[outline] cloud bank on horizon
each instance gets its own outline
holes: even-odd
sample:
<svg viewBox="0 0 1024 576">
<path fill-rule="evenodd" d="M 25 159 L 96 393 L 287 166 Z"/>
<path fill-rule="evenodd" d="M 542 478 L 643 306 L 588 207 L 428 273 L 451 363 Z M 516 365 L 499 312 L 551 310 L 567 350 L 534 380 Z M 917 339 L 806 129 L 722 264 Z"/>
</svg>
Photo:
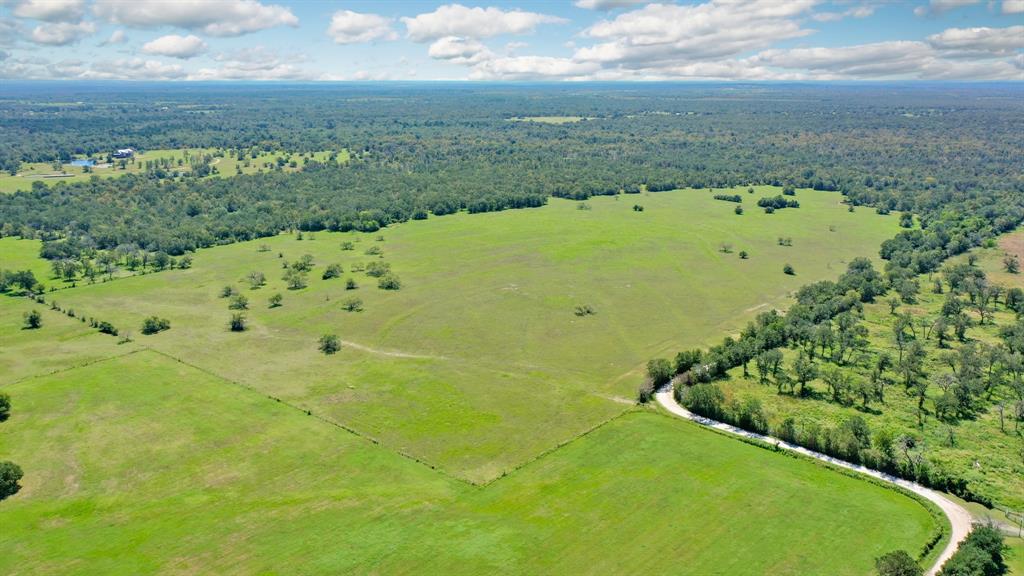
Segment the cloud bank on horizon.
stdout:
<svg viewBox="0 0 1024 576">
<path fill-rule="evenodd" d="M 563 80 L 567 81 L 700 80 L 782 81 L 847 80 L 1024 80 L 1024 0 L 924 0 L 892 3 L 879 0 L 702 0 L 654 3 L 634 0 L 577 0 L 573 2 L 495 1 L 482 4 L 351 1 L 331 3 L 239 0 L 0 0 L 0 79 L 225 80 Z"/>
</svg>

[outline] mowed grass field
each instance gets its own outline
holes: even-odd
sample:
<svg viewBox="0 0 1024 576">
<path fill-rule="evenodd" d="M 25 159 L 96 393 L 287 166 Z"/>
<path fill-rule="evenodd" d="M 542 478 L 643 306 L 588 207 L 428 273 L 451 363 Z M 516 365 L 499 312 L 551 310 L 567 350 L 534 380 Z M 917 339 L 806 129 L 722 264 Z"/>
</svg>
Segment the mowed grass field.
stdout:
<svg viewBox="0 0 1024 576">
<path fill-rule="evenodd" d="M 83 167 L 66 164 L 56 171 L 53 164 L 45 162 L 23 164 L 16 175 L 5 172 L 0 173 L 0 193 L 11 193 L 22 190 L 30 190 L 36 180 L 50 186 L 60 182 L 74 183 L 88 180 L 94 176 L 102 178 L 118 177 L 127 174 L 144 174 L 147 161 L 169 160 L 175 163 L 184 162 L 181 166 L 175 165 L 175 169 L 187 171 L 191 169 L 185 158 L 216 154 L 217 148 L 196 148 L 192 149 L 160 149 L 145 151 L 136 155 L 123 169 L 119 167 L 117 159 L 111 166 L 94 166 L 90 172 L 84 172 Z M 300 169 L 305 158 L 325 161 L 331 153 L 322 150 L 311 154 L 290 154 L 282 152 L 259 152 L 255 159 L 247 155 L 241 162 L 231 150 L 222 157 L 214 158 L 213 165 L 218 172 L 209 177 L 229 177 L 239 173 L 250 174 L 273 170 L 279 158 L 291 158 L 297 162 L 295 169 L 286 164 L 281 169 L 288 172 Z M 338 151 L 338 161 L 345 161 L 349 158 L 348 151 Z M 105 161 L 105 154 L 95 157 Z"/>
<path fill-rule="evenodd" d="M 935 528 L 933 517 L 918 502 L 896 492 L 828 470 L 816 463 L 773 453 L 703 429 L 694 424 L 647 411 L 633 411 L 483 488 L 456 480 L 287 405 L 151 351 L 143 351 L 2 387 L 16 402 L 13 417 L 0 426 L 0 453 L 24 467 L 23 490 L 0 506 L 0 572 L 8 574 L 342 574 L 535 574 L 582 573 L 793 574 L 868 575 L 875 556 L 898 547 L 916 552 Z"/>
<path fill-rule="evenodd" d="M 191 269 L 169 271 L 61 291 L 50 296 L 64 306 L 133 332 L 138 342 L 301 406 L 473 482 L 487 482 L 628 408 L 648 358 L 721 339 L 770 306 L 786 305 L 790 291 L 809 281 L 838 276 L 853 257 L 875 254 L 879 243 L 897 230 L 897 218 L 860 210 L 850 214 L 835 193 L 800 191 L 801 208 L 765 214 L 751 204 L 777 189 L 762 189 L 746 195 L 747 215 L 734 215 L 734 204 L 713 200 L 711 191 L 688 191 L 591 199 L 583 211 L 576 202 L 554 200 L 544 208 L 477 215 L 462 214 L 401 224 L 373 234 L 285 235 L 198 252 Z M 235 287 L 250 299 L 249 331 L 229 333 L 227 301 L 218 296 L 225 284 Z M 286 290 L 281 265 L 308 253 L 317 262 L 306 290 Z M 379 291 L 375 279 L 350 269 L 375 259 L 388 262 L 404 283 L 400 291 Z M 154 314 L 171 320 L 172 330 L 153 336 L 137 335 L 143 319 Z M 315 345 L 322 334 L 337 334 L 345 345 L 340 353 L 324 357 Z M 242 279 L 251 271 L 264 272 L 268 286 L 252 291 Z M 320 273 L 330 263 L 340 263 L 346 272 L 339 279 L 321 280 Z M 341 302 L 354 294 L 363 300 L 363 312 L 345 312 Z M 283 307 L 268 309 L 267 298 L 277 291 L 284 295 Z M 580 318 L 573 313 L 578 305 L 590 305 L 597 313 Z M 345 277 L 357 279 L 359 290 L 344 289 Z M 341 251 L 342 241 L 354 241 L 356 250 Z M 779 236 L 792 238 L 792 247 L 777 245 Z M 796 276 L 782 274 L 786 262 L 795 267 Z M 383 256 L 364 254 L 369 247 L 381 248 Z M 732 254 L 719 251 L 721 243 L 733 244 Z M 750 252 L 747 261 L 737 257 L 740 249 Z"/>
</svg>

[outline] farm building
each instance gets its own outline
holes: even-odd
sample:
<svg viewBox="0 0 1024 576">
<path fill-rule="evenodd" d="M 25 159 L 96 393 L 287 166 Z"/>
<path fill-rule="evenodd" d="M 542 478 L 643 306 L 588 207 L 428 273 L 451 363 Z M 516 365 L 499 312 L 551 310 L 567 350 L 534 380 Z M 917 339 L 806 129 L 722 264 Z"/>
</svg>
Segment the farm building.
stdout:
<svg viewBox="0 0 1024 576">
<path fill-rule="evenodd" d="M 131 148 L 126 148 L 124 149 L 119 149 L 115 151 L 112 155 L 113 158 L 119 159 L 126 158 L 130 158 L 134 155 L 135 151 Z"/>
</svg>

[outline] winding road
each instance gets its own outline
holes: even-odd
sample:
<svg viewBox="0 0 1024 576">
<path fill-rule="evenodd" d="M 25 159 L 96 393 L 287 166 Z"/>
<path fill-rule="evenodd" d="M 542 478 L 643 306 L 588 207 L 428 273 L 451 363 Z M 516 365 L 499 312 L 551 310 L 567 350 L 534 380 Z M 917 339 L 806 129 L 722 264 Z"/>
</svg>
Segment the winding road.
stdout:
<svg viewBox="0 0 1024 576">
<path fill-rule="evenodd" d="M 674 415 L 691 420 L 705 426 L 732 434 L 773 444 L 780 448 L 864 474 L 895 485 L 924 497 L 938 506 L 950 521 L 951 527 L 951 538 L 934 563 L 926 572 L 926 576 L 935 576 L 947 560 L 955 553 L 960 542 L 967 537 L 972 528 L 972 517 L 966 509 L 937 492 L 915 483 L 879 471 L 831 457 L 781 440 L 771 436 L 750 432 L 737 427 L 694 414 L 677 403 L 674 397 L 671 387 L 664 387 L 656 393 L 657 402 Z"/>
</svg>

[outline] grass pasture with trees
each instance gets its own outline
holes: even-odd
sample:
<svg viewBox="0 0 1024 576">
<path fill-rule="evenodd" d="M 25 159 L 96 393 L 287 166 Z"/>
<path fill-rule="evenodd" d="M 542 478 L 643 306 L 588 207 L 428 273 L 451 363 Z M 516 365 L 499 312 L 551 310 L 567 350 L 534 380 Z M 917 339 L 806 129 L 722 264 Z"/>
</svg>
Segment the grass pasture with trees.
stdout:
<svg viewBox="0 0 1024 576">
<path fill-rule="evenodd" d="M 192 267 L 136 276 L 52 294 L 61 304 L 125 327 L 139 327 L 150 315 L 168 319 L 174 328 L 145 344 L 299 405 L 474 482 L 485 482 L 622 411 L 634 398 L 635 380 L 647 358 L 683 346 L 704 345 L 711 335 L 733 332 L 758 311 L 785 303 L 791 290 L 810 280 L 835 277 L 853 257 L 869 251 L 895 232 L 897 219 L 867 211 L 848 212 L 837 193 L 800 190 L 801 208 L 740 216 L 705 189 L 590 199 L 590 210 L 577 210 L 578 202 L 555 199 L 543 208 L 476 215 L 460 214 L 401 224 L 373 233 L 294 233 L 197 251 Z M 256 304 L 245 311 L 247 330 L 233 333 L 226 328 L 235 297 L 220 297 L 228 288 Z M 360 286 L 352 292 L 336 279 L 321 280 L 324 269 L 336 263 Z M 318 338 L 336 334 L 341 348 L 331 356 L 318 353 Z M 380 289 L 375 275 L 388 271 L 401 279 L 399 290 Z M 718 250 L 724 241 L 750 253 L 747 259 Z M 261 304 L 274 293 L 283 293 L 282 306 L 271 308 Z M 251 273 L 263 274 L 267 284 L 252 289 Z M 798 277 L 782 274 L 785 261 L 799 269 Z M 359 314 L 347 309 L 352 296 L 360 299 Z M 792 239 L 788 247 L 776 242 L 781 234 Z M 631 210 L 634 201 L 645 204 L 643 213 Z M 578 317 L 575 309 L 589 307 L 592 312 Z M 774 193 L 767 187 L 752 198 Z"/>
<path fill-rule="evenodd" d="M 237 574 L 290 572 L 300 564 L 304 571 L 327 573 L 385 573 L 506 574 L 646 571 L 745 574 L 867 574 L 877 556 L 893 547 L 918 551 L 939 526 L 922 504 L 894 491 L 831 471 L 810 461 L 782 456 L 646 410 L 633 411 L 484 487 L 473 486 L 357 436 L 297 408 L 152 351 L 144 351 L 4 387 L 13 398 L 13 417 L 0 425 L 0 450 L 28 471 L 16 497 L 4 502 L 4 538 L 0 540 L 0 571 L 40 574 L 126 574 L 198 571 Z"/>
<path fill-rule="evenodd" d="M 187 176 L 210 177 L 227 177 L 240 174 L 253 174 L 278 170 L 286 172 L 300 170 L 307 160 L 323 162 L 334 156 L 340 164 L 348 160 L 348 152 L 343 150 L 335 153 L 324 151 L 301 153 L 292 153 L 254 148 L 243 149 L 196 148 L 192 149 L 160 149 L 144 151 L 129 159 L 113 159 L 108 163 L 105 153 L 94 155 L 90 158 L 76 158 L 82 160 L 93 159 L 97 164 L 88 167 L 76 166 L 62 162 L 34 162 L 21 164 L 15 175 L 7 171 L 0 173 L 0 193 L 11 193 L 22 190 L 30 190 L 36 182 L 50 186 L 60 183 L 72 183 L 86 181 L 93 177 L 110 178 L 132 174 L 160 178 Z"/>
</svg>

